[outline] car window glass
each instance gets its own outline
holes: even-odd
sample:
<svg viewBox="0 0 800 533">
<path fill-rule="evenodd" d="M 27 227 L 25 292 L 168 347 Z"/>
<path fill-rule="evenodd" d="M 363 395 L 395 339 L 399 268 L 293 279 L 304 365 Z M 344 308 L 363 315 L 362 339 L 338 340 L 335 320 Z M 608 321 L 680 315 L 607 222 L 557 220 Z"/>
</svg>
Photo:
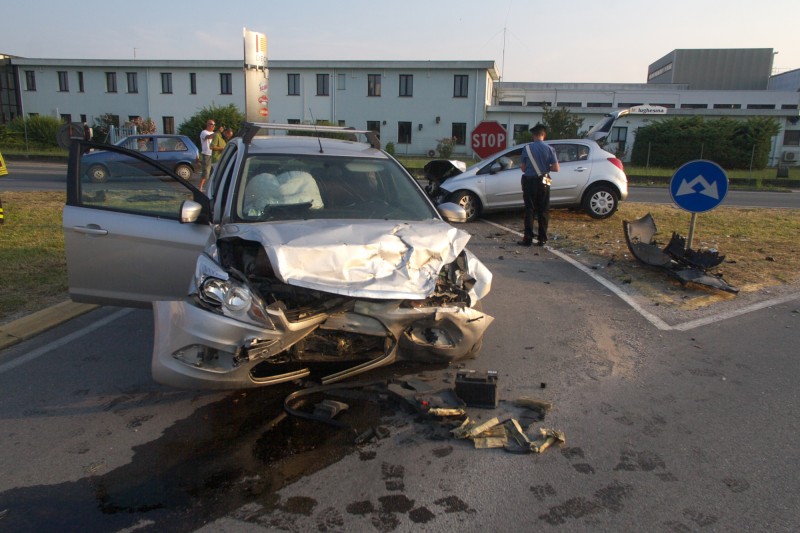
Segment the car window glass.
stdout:
<svg viewBox="0 0 800 533">
<path fill-rule="evenodd" d="M 581 159 L 586 159 L 588 156 L 588 147 L 581 145 L 569 143 L 555 143 L 550 146 L 555 150 L 558 161 L 561 163 L 577 161 Z M 585 154 L 583 158 L 579 157 L 581 154 Z"/>
<path fill-rule="evenodd" d="M 521 165 L 521 161 L 522 147 L 508 152 L 497 158 L 487 167 L 484 169 L 488 172 L 491 168 L 491 172 L 496 172 L 510 170 L 519 169 Z"/>
<path fill-rule="evenodd" d="M 162 137 L 157 139 L 158 147 L 158 152 L 171 152 L 184 151 L 187 149 L 185 143 L 181 139 L 177 138 L 166 137 Z"/>
<path fill-rule="evenodd" d="M 236 218 L 246 221 L 281 220 L 294 220 L 315 218 L 354 219 L 389 219 L 424 220 L 432 218 L 435 214 L 419 189 L 401 167 L 393 160 L 337 157 L 276 155 L 272 156 L 252 155 L 242 163 L 235 204 Z"/>
<path fill-rule="evenodd" d="M 97 209 L 103 209 L 175 219 L 179 219 L 182 201 L 194 199 L 192 191 L 154 166 L 150 159 L 142 159 L 110 149 L 90 152 L 81 156 L 78 204 Z"/>
</svg>

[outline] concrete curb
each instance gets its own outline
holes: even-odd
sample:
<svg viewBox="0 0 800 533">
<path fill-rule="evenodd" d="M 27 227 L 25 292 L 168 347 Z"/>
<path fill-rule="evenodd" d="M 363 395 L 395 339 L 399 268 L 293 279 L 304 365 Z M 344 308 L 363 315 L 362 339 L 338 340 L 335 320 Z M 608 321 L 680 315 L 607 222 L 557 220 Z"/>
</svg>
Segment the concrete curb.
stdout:
<svg viewBox="0 0 800 533">
<path fill-rule="evenodd" d="M 77 303 L 70 301 L 66 301 L 43 310 L 36 312 L 4 325 L 0 325 L 0 351 L 35 336 L 64 322 L 98 308 L 98 305 Z"/>
</svg>

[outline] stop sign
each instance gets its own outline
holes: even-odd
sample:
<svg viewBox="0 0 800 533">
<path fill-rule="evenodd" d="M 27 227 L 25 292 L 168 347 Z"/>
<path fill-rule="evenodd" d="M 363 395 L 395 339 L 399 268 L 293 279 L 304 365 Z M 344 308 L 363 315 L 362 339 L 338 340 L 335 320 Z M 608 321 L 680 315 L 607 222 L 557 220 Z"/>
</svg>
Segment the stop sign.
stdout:
<svg viewBox="0 0 800 533">
<path fill-rule="evenodd" d="M 483 121 L 471 132 L 471 146 L 475 153 L 483 159 L 505 148 L 507 143 L 507 134 L 505 129 L 496 121 Z"/>
</svg>

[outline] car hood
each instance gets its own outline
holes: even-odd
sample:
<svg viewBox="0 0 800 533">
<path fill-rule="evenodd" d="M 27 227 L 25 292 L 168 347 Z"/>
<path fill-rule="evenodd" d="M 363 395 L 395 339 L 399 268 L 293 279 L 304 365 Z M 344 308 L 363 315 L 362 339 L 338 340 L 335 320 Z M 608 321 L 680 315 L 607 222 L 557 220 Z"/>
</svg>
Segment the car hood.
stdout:
<svg viewBox="0 0 800 533">
<path fill-rule="evenodd" d="M 467 167 L 463 161 L 455 160 L 448 160 L 440 159 L 428 162 L 423 168 L 425 178 L 434 183 L 441 183 L 452 177 L 463 173 Z"/>
<path fill-rule="evenodd" d="M 471 235 L 440 220 L 433 219 L 425 222 L 404 223 L 395 221 L 309 220 L 293 222 L 228 225 L 221 229 L 220 238 L 239 238 L 262 243 L 277 278 L 288 284 L 353 297 L 384 299 L 423 299 L 433 294 L 441 268 L 455 260 L 464 249 Z M 468 271 L 477 272 L 473 301 L 488 292 L 492 274 L 473 256 L 467 254 Z"/>
</svg>

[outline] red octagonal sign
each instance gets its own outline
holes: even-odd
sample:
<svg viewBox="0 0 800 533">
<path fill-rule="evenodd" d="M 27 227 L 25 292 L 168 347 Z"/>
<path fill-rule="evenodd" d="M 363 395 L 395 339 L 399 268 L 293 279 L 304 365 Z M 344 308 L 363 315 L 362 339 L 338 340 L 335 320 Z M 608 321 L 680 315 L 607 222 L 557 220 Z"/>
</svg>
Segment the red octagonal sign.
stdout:
<svg viewBox="0 0 800 533">
<path fill-rule="evenodd" d="M 508 136 L 505 129 L 496 121 L 483 121 L 471 132 L 471 146 L 475 153 L 483 159 L 506 148 Z"/>
</svg>

